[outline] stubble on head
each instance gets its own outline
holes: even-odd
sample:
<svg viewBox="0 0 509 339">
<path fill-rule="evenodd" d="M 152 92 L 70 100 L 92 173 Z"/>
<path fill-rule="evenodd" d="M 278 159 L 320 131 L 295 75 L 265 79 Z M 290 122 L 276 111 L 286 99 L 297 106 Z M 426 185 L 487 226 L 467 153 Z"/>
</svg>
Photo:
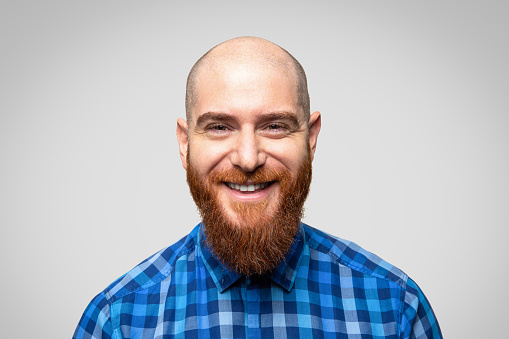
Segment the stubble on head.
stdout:
<svg viewBox="0 0 509 339">
<path fill-rule="evenodd" d="M 264 39 L 253 37 L 241 37 L 226 41 L 212 48 L 199 59 L 193 66 L 188 75 L 186 86 L 185 108 L 186 112 L 186 121 L 192 122 L 192 110 L 197 101 L 198 96 L 198 80 L 201 74 L 208 70 L 220 68 L 227 62 L 233 62 L 240 54 L 240 50 L 246 50 L 246 55 L 252 55 L 260 57 L 260 51 L 263 50 L 263 59 L 264 63 L 282 72 L 287 72 L 287 75 L 295 78 L 297 90 L 297 98 L 299 105 L 302 109 L 305 119 L 309 119 L 310 113 L 310 100 L 307 83 L 307 76 L 302 66 L 296 58 L 286 50 L 275 44 Z M 268 53 L 267 47 L 272 47 L 271 52 Z"/>
</svg>

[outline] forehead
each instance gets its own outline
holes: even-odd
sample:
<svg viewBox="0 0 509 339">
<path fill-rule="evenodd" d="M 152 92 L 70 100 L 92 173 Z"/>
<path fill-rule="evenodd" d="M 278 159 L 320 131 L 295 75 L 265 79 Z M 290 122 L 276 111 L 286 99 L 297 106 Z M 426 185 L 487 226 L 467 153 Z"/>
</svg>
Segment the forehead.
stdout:
<svg viewBox="0 0 509 339">
<path fill-rule="evenodd" d="M 195 83 L 195 104 L 192 113 L 192 120 L 207 112 L 219 112 L 231 114 L 251 114 L 281 111 L 293 112 L 297 115 L 301 112 L 298 102 L 296 72 L 290 67 L 267 62 L 263 63 L 247 62 L 242 63 L 212 64 L 207 65 L 201 69 Z"/>
</svg>

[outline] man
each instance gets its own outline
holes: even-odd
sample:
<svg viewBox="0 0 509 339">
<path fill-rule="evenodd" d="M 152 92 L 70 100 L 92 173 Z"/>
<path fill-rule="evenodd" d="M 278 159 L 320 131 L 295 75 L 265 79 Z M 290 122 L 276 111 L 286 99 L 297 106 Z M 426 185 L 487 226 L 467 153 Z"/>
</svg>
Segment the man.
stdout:
<svg viewBox="0 0 509 339">
<path fill-rule="evenodd" d="M 311 166 L 321 125 L 320 112 L 310 113 L 306 77 L 301 65 L 287 52 L 276 45 L 263 39 L 246 37 L 231 40 L 214 47 L 195 64 L 188 77 L 186 100 L 186 120 L 177 120 L 177 135 L 182 163 L 186 170 L 189 187 L 203 220 L 187 237 L 147 259 L 96 296 L 85 311 L 73 337 L 80 338 L 309 338 L 313 337 L 368 338 L 441 338 L 439 326 L 428 302 L 418 286 L 400 270 L 354 244 L 328 235 L 301 223 L 303 205 L 308 193 L 311 180 Z"/>
</svg>

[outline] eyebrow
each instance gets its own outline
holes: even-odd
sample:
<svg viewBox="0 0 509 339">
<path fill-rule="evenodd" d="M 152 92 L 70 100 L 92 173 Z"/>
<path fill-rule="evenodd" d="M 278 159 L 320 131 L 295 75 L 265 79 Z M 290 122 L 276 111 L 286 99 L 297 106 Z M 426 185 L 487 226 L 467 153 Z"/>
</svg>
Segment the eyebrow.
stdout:
<svg viewBox="0 0 509 339">
<path fill-rule="evenodd" d="M 198 117 L 196 123 L 197 126 L 202 124 L 209 120 L 222 121 L 231 120 L 232 116 L 228 114 L 223 113 L 207 112 Z"/>
<path fill-rule="evenodd" d="M 257 122 L 260 123 L 272 121 L 277 120 L 287 120 L 291 124 L 293 128 L 298 128 L 300 124 L 299 120 L 294 113 L 285 111 L 280 112 L 274 112 L 263 114 L 260 116 Z M 211 120 L 218 121 L 226 121 L 235 119 L 232 115 L 224 113 L 212 112 L 206 112 L 198 117 L 196 123 L 197 126 L 203 124 L 207 121 Z"/>
<path fill-rule="evenodd" d="M 294 113 L 290 112 L 282 111 L 284 112 L 276 112 L 264 114 L 259 118 L 260 122 L 265 122 L 277 120 L 286 120 L 290 123 L 292 128 L 298 128 L 300 124 L 298 119 Z"/>
</svg>

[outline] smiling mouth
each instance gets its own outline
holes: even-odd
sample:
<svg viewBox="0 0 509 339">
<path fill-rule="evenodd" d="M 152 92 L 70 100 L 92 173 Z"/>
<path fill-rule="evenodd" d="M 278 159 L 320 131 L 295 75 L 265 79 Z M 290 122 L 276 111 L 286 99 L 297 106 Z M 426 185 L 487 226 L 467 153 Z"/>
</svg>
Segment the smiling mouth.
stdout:
<svg viewBox="0 0 509 339">
<path fill-rule="evenodd" d="M 229 182 L 224 183 L 231 189 L 236 190 L 242 192 L 252 192 L 263 189 L 267 187 L 273 183 L 273 182 L 258 183 L 256 184 L 242 185 Z"/>
</svg>

